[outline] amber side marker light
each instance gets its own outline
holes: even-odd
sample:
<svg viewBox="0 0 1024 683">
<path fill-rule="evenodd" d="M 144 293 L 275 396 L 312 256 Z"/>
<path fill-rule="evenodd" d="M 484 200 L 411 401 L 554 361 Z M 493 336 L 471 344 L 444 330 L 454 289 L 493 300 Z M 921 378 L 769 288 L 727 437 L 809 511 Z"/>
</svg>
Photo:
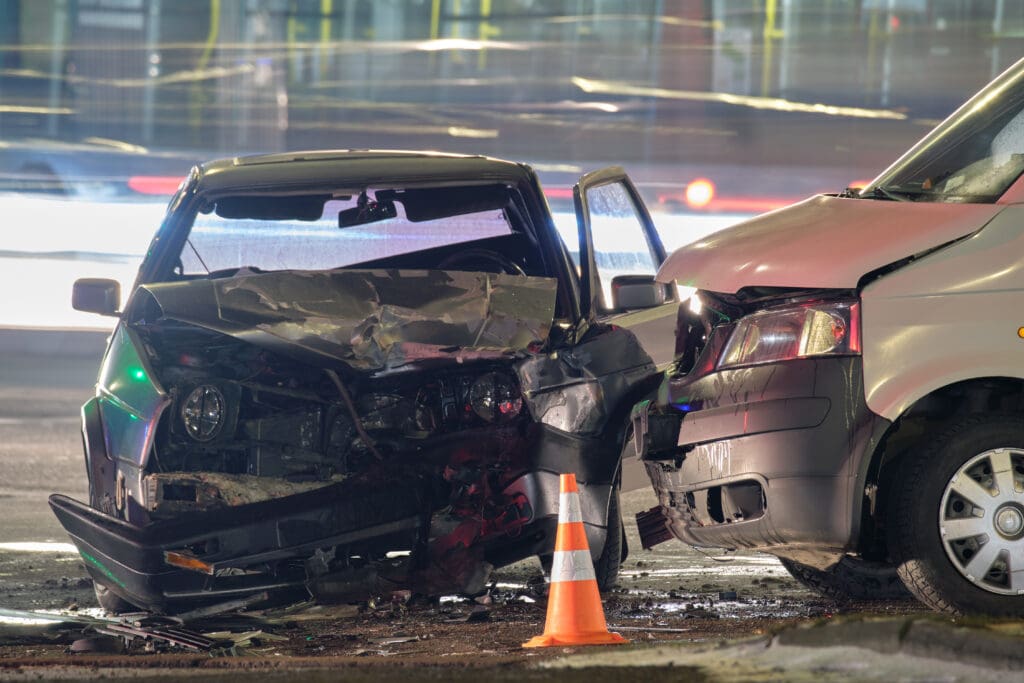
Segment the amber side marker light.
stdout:
<svg viewBox="0 0 1024 683">
<path fill-rule="evenodd" d="M 1018 337 L 1022 339 L 1024 339 L 1024 326 L 1018 328 L 1017 333 Z"/>
<path fill-rule="evenodd" d="M 165 551 L 164 554 L 165 563 L 177 567 L 210 575 L 214 575 L 214 570 L 213 566 L 199 559 L 187 552 L 169 551 Z"/>
</svg>

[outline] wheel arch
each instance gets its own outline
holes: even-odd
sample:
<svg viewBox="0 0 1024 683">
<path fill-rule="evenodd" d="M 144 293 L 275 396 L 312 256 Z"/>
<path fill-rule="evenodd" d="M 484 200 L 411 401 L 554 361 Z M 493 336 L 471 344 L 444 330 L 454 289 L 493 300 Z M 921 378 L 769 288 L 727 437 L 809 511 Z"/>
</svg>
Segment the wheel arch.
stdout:
<svg viewBox="0 0 1024 683">
<path fill-rule="evenodd" d="M 1024 380 L 1012 377 L 992 376 L 959 381 L 942 386 L 919 398 L 901 413 L 886 429 L 866 463 L 864 482 L 865 501 L 857 548 L 863 553 L 869 553 L 879 539 L 884 544 L 884 530 L 888 496 L 896 481 L 903 458 L 938 428 L 953 420 L 971 415 L 993 413 L 1024 413 Z"/>
</svg>

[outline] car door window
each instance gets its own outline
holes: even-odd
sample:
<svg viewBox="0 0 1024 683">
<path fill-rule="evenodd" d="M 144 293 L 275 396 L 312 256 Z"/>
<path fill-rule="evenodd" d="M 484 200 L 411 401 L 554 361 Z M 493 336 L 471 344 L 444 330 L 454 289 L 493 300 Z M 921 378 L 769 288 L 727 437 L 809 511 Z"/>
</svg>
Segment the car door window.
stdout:
<svg viewBox="0 0 1024 683">
<path fill-rule="evenodd" d="M 611 289 L 613 277 L 624 275 L 655 275 L 658 268 L 657 252 L 648 240 L 642 218 L 629 192 L 621 181 L 588 188 L 586 192 L 596 269 L 599 281 L 602 309 L 611 309 Z"/>
</svg>

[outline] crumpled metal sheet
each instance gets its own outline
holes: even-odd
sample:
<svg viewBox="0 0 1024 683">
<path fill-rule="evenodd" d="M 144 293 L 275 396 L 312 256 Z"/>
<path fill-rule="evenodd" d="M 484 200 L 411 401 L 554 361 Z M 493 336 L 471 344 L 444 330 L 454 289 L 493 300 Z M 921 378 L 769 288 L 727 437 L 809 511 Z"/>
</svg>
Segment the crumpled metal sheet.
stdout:
<svg viewBox="0 0 1024 683">
<path fill-rule="evenodd" d="M 147 475 L 143 480 L 146 497 L 145 506 L 154 517 L 168 517 L 187 512 L 238 506 L 294 495 L 330 485 L 336 481 L 290 482 L 282 479 L 252 475 L 209 472 L 170 472 Z M 176 495 L 172 498 L 167 496 L 167 489 L 173 489 Z M 192 494 L 187 500 L 182 493 Z"/>
<path fill-rule="evenodd" d="M 523 393 L 534 419 L 565 432 L 587 435 L 598 435 L 604 428 L 613 408 L 641 382 L 650 377 L 656 370 L 655 364 L 631 331 L 624 328 L 609 328 L 599 335 L 573 348 L 561 350 L 546 356 L 538 356 L 524 360 L 517 367 Z"/>
<path fill-rule="evenodd" d="M 391 370 L 421 360 L 448 358 L 457 361 L 511 356 L 545 342 L 553 322 L 557 284 L 556 279 L 475 272 L 427 270 L 356 270 L 251 272 L 243 270 L 231 277 L 145 285 L 143 289 L 155 299 L 165 317 L 218 331 L 282 353 L 340 360 L 361 371 Z"/>
</svg>

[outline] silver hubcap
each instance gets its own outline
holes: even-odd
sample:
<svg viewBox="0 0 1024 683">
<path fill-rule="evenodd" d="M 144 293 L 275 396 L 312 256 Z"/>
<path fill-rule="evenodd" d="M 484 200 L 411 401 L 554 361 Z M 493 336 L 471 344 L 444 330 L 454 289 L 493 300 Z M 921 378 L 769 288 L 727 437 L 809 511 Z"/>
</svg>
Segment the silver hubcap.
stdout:
<svg viewBox="0 0 1024 683">
<path fill-rule="evenodd" d="M 1024 594 L 1024 450 L 1001 448 L 984 452 L 967 461 L 954 475 L 946 486 L 940 505 L 938 524 L 943 546 L 954 567 L 967 579 L 979 587 L 990 592 L 1011 595 Z"/>
<path fill-rule="evenodd" d="M 1011 506 L 1004 506 L 997 511 L 995 518 L 995 526 L 998 532 L 1005 537 L 1012 538 L 1019 536 L 1021 530 L 1024 525 L 1024 517 L 1018 508 Z"/>
</svg>

